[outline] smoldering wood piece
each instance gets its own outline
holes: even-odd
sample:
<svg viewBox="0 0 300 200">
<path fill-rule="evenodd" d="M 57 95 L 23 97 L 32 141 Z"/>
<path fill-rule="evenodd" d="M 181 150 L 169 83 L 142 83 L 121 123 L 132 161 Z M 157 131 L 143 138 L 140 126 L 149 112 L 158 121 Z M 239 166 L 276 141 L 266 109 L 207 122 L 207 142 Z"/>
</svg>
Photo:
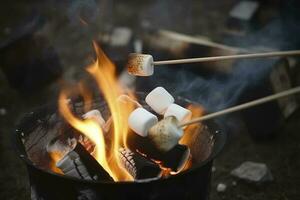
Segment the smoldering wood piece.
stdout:
<svg viewBox="0 0 300 200">
<path fill-rule="evenodd" d="M 113 180 L 110 176 L 104 169 L 90 154 L 80 143 L 77 143 L 77 144 L 74 149 L 67 154 L 60 160 L 56 163 L 56 166 L 66 175 L 86 180 L 94 180 L 109 181 L 113 181 Z"/>
<path fill-rule="evenodd" d="M 24 135 L 23 140 L 26 153 L 29 159 L 36 165 L 43 169 L 48 170 L 52 160 L 50 158 L 46 148 L 50 141 L 52 141 L 56 138 L 60 136 L 65 132 L 63 127 L 64 127 L 63 123 L 58 115 L 51 110 L 51 111 L 47 109 L 40 111 L 44 113 L 40 114 L 38 113 L 30 113 L 31 121 L 25 122 L 28 127 L 22 128 L 21 134 Z M 65 133 L 66 137 L 69 134 Z M 48 114 L 51 113 L 53 114 Z"/>
<path fill-rule="evenodd" d="M 132 152 L 131 150 L 123 148 L 120 148 L 119 153 L 120 158 L 125 169 L 132 175 L 135 180 L 149 179 L 154 178 L 160 178 L 162 174 L 162 171 L 158 165 L 159 164 L 154 163 L 154 162 L 147 159 L 143 156 L 136 152 Z"/>
<path fill-rule="evenodd" d="M 86 150 L 91 154 L 93 155 L 96 145 L 87 137 L 83 135 L 80 134 L 77 141 L 83 145 Z"/>
</svg>

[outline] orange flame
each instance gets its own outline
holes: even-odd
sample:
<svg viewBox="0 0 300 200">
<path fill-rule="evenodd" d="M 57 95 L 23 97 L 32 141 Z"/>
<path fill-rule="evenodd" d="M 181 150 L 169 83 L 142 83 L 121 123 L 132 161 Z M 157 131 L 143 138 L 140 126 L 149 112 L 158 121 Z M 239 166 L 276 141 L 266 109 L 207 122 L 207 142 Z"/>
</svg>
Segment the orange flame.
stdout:
<svg viewBox="0 0 300 200">
<path fill-rule="evenodd" d="M 192 142 L 193 142 L 195 138 L 199 133 L 199 132 L 201 125 L 200 123 L 196 123 L 188 126 L 187 127 L 184 131 L 184 135 L 183 136 L 180 140 L 179 143 L 185 145 L 190 146 Z M 191 104 L 186 108 L 192 112 L 192 118 L 194 118 L 201 117 L 204 113 L 205 112 L 203 108 L 201 106 L 193 104 Z"/>
<path fill-rule="evenodd" d="M 63 117 L 76 129 L 86 136 L 93 142 L 95 143 L 95 158 L 110 175 L 115 181 L 128 181 L 133 180 L 132 176 L 123 168 L 119 158 L 119 147 L 127 147 L 127 134 L 129 130 L 127 119 L 134 108 L 134 103 L 128 102 L 125 104 L 117 100 L 120 95 L 124 93 L 120 85 L 118 85 L 118 81 L 115 74 L 115 66 L 98 46 L 95 42 L 93 43 L 97 54 L 97 60 L 91 65 L 87 67 L 88 73 L 95 79 L 100 90 L 103 94 L 110 110 L 111 116 L 113 121 L 112 143 L 107 150 L 108 146 L 103 135 L 103 132 L 99 124 L 95 121 L 91 119 L 82 120 L 75 117 L 66 103 L 67 96 L 65 90 L 60 94 L 59 101 L 59 110 Z M 133 98 L 133 94 L 129 94 Z"/>
<path fill-rule="evenodd" d="M 50 169 L 56 173 L 60 174 L 64 174 L 63 173 L 57 166 L 56 168 L 56 163 L 62 158 L 62 154 L 59 152 L 50 152 L 49 155 L 51 159 L 50 164 Z"/>
</svg>

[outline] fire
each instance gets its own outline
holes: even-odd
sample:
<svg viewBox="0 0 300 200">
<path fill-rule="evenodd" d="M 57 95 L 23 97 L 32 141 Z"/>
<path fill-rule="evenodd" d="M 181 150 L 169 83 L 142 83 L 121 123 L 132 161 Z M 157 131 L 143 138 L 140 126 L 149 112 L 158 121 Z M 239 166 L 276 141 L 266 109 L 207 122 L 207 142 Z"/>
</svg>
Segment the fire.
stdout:
<svg viewBox="0 0 300 200">
<path fill-rule="evenodd" d="M 191 146 L 191 142 L 192 143 L 199 132 L 201 125 L 200 123 L 195 123 L 197 124 L 192 124 L 188 126 L 187 127 L 184 131 L 184 135 L 183 136 L 179 142 L 179 143 L 184 145 Z M 192 118 L 194 118 L 201 117 L 204 113 L 205 112 L 203 108 L 201 106 L 193 104 L 191 104 L 186 108 L 189 109 L 192 113 Z"/>
<path fill-rule="evenodd" d="M 61 153 L 56 151 L 57 152 L 50 152 L 49 155 L 51 159 L 50 166 L 51 170 L 55 172 L 55 173 L 62 174 L 64 173 L 60 170 L 60 169 L 56 167 L 56 162 L 57 162 L 62 158 L 62 154 Z"/>
<path fill-rule="evenodd" d="M 112 143 L 110 145 L 106 144 L 102 129 L 97 122 L 91 119 L 81 120 L 72 113 L 68 105 L 65 103 L 68 97 L 66 91 L 64 91 L 60 94 L 59 101 L 59 111 L 69 124 L 86 136 L 95 144 L 95 153 L 93 156 L 110 175 L 115 181 L 128 181 L 133 180 L 132 176 L 123 168 L 119 159 L 118 151 L 120 147 L 127 147 L 127 134 L 129 130 L 127 119 L 128 119 L 129 115 L 133 110 L 135 105 L 131 102 L 123 103 L 117 100 L 120 95 L 124 94 L 124 90 L 118 83 L 115 73 L 115 66 L 109 59 L 102 50 L 98 47 L 96 43 L 93 43 L 97 56 L 97 60 L 87 68 L 88 73 L 96 80 L 99 89 L 104 96 L 110 110 L 113 123 L 112 139 Z M 133 98 L 134 98 L 132 94 L 126 94 Z M 83 98 L 90 99 L 90 96 Z"/>
</svg>

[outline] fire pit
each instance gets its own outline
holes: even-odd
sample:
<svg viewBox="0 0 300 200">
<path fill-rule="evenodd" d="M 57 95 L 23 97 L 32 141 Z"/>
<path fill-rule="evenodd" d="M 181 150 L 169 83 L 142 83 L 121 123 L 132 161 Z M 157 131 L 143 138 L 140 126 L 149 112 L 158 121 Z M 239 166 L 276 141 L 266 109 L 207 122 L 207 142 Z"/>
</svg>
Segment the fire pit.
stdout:
<svg viewBox="0 0 300 200">
<path fill-rule="evenodd" d="M 64 89 L 60 94 L 58 104 L 44 106 L 26 115 L 17 127 L 15 137 L 19 156 L 27 163 L 31 187 L 32 199 L 160 199 L 164 198 L 185 199 L 208 199 L 212 162 L 225 143 L 225 133 L 219 131 L 216 125 L 211 121 L 186 125 L 184 123 L 192 117 L 200 117 L 203 113 L 203 109 L 200 105 L 180 97 L 173 98 L 163 87 L 158 87 L 148 94 L 125 90 L 118 82 L 115 76 L 115 67 L 100 48 L 94 42 L 98 60 L 86 69 L 95 80 L 101 92 L 94 99 L 81 82 L 77 87 L 68 90 Z M 74 91 L 79 93 L 80 98 L 74 98 Z"/>
<path fill-rule="evenodd" d="M 225 133 L 220 131 L 216 125 L 211 121 L 206 122 L 194 130 L 197 136 L 196 136 L 192 146 L 189 146 L 193 156 L 191 168 L 170 177 L 153 180 L 143 180 L 135 182 L 115 182 L 87 180 L 82 180 L 53 172 L 43 166 L 44 162 L 41 156 L 45 156 L 41 149 L 45 142 L 57 134 L 54 128 L 58 126 L 62 123 L 55 105 L 48 105 L 26 115 L 17 127 L 15 134 L 16 145 L 19 155 L 27 165 L 31 188 L 32 195 L 32 199 L 160 199 L 164 198 L 185 199 L 207 199 L 209 194 L 211 174 L 211 169 L 213 160 L 222 148 L 225 142 Z M 97 108 L 104 112 L 105 104 L 100 98 L 92 103 L 93 108 Z M 74 109 L 79 113 L 82 112 L 83 102 L 73 102 Z M 184 105 L 192 103 L 188 100 L 178 97 L 177 101 Z M 28 145 L 29 140 L 33 140 L 31 145 Z"/>
</svg>

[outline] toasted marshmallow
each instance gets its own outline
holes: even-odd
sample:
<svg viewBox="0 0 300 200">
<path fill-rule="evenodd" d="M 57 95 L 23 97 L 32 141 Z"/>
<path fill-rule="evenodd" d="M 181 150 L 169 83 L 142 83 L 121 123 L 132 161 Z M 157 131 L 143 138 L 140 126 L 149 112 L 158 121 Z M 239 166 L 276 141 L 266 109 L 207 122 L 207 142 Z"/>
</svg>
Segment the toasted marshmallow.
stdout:
<svg viewBox="0 0 300 200">
<path fill-rule="evenodd" d="M 136 108 L 130 115 L 128 121 L 129 127 L 135 132 L 139 135 L 143 137 L 146 137 L 148 134 L 149 129 L 155 125 L 158 121 L 158 118 L 154 115 L 145 109 L 143 108 Z"/>
<path fill-rule="evenodd" d="M 162 87 L 157 87 L 148 94 L 145 99 L 146 103 L 157 113 L 163 115 L 169 106 L 173 103 L 174 103 L 174 99 L 171 94 L 169 94 L 167 90 L 166 90 Z"/>
<path fill-rule="evenodd" d="M 158 149 L 164 152 L 166 152 L 173 148 L 176 144 L 177 145 L 183 134 L 183 130 L 179 127 L 178 126 L 178 121 L 174 116 L 170 116 L 170 117 L 165 118 L 160 121 L 149 130 L 148 138 L 149 136 L 149 138 Z"/>
<path fill-rule="evenodd" d="M 131 53 L 133 54 L 129 54 L 127 65 L 128 73 L 137 76 L 151 76 L 154 72 L 153 58 L 151 55 L 145 54 Z"/>
</svg>

